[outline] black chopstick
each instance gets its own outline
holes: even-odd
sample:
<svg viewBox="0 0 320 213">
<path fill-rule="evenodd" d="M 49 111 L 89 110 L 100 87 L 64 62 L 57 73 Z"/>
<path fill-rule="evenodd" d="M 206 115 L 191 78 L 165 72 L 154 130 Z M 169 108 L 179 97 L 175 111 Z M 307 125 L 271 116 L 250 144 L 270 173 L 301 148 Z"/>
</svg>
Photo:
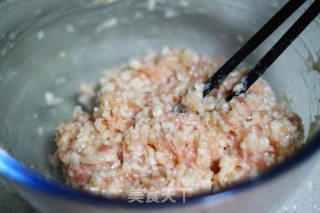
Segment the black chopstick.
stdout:
<svg viewBox="0 0 320 213">
<path fill-rule="evenodd" d="M 232 97 L 246 92 L 250 87 L 269 67 L 283 52 L 299 35 L 311 22 L 320 12 L 320 0 L 315 0 L 312 4 L 299 18 L 289 29 L 263 57 L 257 64 L 249 73 L 249 74 L 241 79 L 240 83 L 236 85 L 230 95 L 226 99 L 226 101 L 231 101 Z"/>
<path fill-rule="evenodd" d="M 203 94 L 204 98 L 214 87 L 222 82 L 240 63 L 268 37 L 289 17 L 307 0 L 290 0 L 287 4 L 280 9 L 265 25 L 255 34 L 226 62 L 214 75 L 209 78 L 205 84 Z"/>
</svg>

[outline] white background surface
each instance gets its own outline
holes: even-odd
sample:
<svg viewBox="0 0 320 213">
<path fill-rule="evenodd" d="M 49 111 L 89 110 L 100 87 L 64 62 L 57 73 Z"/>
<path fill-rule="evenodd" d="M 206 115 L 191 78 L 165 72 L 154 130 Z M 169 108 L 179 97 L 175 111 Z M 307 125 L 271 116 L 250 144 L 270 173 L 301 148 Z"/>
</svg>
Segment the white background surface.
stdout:
<svg viewBox="0 0 320 213">
<path fill-rule="evenodd" d="M 306 174 L 306 178 L 297 189 L 297 190 L 283 205 L 276 213 L 320 213 L 320 155 L 318 152 L 318 158 L 317 163 L 310 174 Z M 39 213 L 20 198 L 11 188 L 7 186 L 6 182 L 0 177 L 0 213 Z"/>
</svg>

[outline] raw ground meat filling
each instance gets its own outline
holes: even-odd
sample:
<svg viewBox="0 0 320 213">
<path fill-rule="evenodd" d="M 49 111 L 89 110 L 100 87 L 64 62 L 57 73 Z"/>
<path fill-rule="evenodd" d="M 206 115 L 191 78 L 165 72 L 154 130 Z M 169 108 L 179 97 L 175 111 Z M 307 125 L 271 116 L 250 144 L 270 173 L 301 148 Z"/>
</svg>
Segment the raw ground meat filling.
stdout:
<svg viewBox="0 0 320 213">
<path fill-rule="evenodd" d="M 282 160 L 300 146 L 303 131 L 300 118 L 286 107 L 276 103 L 273 91 L 265 81 L 260 79 L 252 86 L 246 94 L 235 97 L 229 102 L 221 101 L 242 76 L 243 72 L 234 72 L 205 98 L 202 98 L 203 82 L 219 68 L 223 62 L 220 58 L 211 59 L 201 55 L 190 49 L 179 50 L 164 48 L 161 54 L 149 54 L 145 57 L 132 59 L 125 65 L 107 72 L 100 78 L 97 95 L 97 103 L 92 114 L 86 113 L 79 105 L 75 107 L 71 119 L 58 125 L 56 139 L 58 148 L 56 155 L 62 162 L 65 169 L 65 177 L 68 184 L 73 187 L 108 196 L 127 196 L 131 188 L 154 189 L 170 188 L 178 193 L 181 188 L 186 188 L 194 192 L 202 192 L 216 190 L 241 179 L 254 176 L 266 168 Z M 176 112 L 175 107 L 181 103 L 185 104 L 185 113 Z"/>
</svg>

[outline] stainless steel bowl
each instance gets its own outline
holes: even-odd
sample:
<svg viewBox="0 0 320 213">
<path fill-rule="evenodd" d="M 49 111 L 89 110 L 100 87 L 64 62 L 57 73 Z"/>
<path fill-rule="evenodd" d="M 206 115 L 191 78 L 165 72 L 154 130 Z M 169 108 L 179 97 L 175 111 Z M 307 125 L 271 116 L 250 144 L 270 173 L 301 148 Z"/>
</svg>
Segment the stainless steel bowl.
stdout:
<svg viewBox="0 0 320 213">
<path fill-rule="evenodd" d="M 136 55 L 142 55 L 149 49 L 158 50 L 165 45 L 179 48 L 190 47 L 208 55 L 229 57 L 287 1 L 281 0 L 277 1 L 267 0 L 260 1 L 252 0 L 233 1 L 229 0 L 158 0 L 154 8 L 151 1 L 141 0 L 120 0 L 116 1 L 98 0 L 71 0 L 67 1 L 31 0 L 26 1 L 4 0 L 0 2 L 0 142 L 0 174 L 27 200 L 38 209 L 44 212 L 103 212 L 107 211 L 124 212 L 165 212 L 211 212 L 214 208 L 215 212 L 273 212 L 296 187 L 313 167 L 316 155 L 320 154 L 320 139 L 319 122 L 320 74 L 309 66 L 319 57 L 320 43 L 319 16 L 277 61 L 263 77 L 268 80 L 280 99 L 286 91 L 292 94 L 291 108 L 302 117 L 306 138 L 302 149 L 282 164 L 254 179 L 233 186 L 219 193 L 195 196 L 175 203 L 155 204 L 130 203 L 126 200 L 115 200 L 104 198 L 73 190 L 64 185 L 60 171 L 52 166 L 50 159 L 55 150 L 54 135 L 57 122 L 68 118 L 76 102 L 75 89 L 81 82 L 94 82 L 104 69 L 119 64 Z M 276 33 L 241 66 L 254 64 L 281 34 Z M 63 99 L 63 103 L 52 106 L 46 105 L 44 94 L 48 91 Z M 295 15 L 302 14 L 303 7 Z M 294 22 L 292 18 L 285 25 Z"/>
</svg>

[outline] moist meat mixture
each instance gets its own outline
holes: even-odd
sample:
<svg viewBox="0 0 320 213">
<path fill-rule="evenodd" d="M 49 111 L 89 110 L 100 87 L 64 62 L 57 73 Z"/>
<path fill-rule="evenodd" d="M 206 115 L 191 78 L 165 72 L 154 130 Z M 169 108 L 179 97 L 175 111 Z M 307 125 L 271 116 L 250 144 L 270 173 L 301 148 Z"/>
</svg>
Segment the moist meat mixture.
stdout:
<svg viewBox="0 0 320 213">
<path fill-rule="evenodd" d="M 276 103 L 275 96 L 269 85 L 262 78 L 252 86 L 246 94 L 235 97 L 228 103 L 222 100 L 240 79 L 244 72 L 234 72 L 225 81 L 203 99 L 202 94 L 204 83 L 222 64 L 222 60 L 218 58 L 212 59 L 201 55 L 190 49 L 179 50 L 164 48 L 159 55 L 153 54 L 130 60 L 127 64 L 106 72 L 99 81 L 96 96 L 96 104 L 91 115 L 76 105 L 71 119 L 58 125 L 56 137 L 57 150 L 56 155 L 63 163 L 66 181 L 70 186 L 108 196 L 127 196 L 131 188 L 152 189 L 172 188 L 178 192 L 182 188 L 187 188 L 194 192 L 204 192 L 219 189 L 244 178 L 254 176 L 266 168 L 282 160 L 300 146 L 303 131 L 300 118 L 287 108 Z M 185 106 L 185 113 L 179 113 L 176 108 L 182 102 Z"/>
</svg>

